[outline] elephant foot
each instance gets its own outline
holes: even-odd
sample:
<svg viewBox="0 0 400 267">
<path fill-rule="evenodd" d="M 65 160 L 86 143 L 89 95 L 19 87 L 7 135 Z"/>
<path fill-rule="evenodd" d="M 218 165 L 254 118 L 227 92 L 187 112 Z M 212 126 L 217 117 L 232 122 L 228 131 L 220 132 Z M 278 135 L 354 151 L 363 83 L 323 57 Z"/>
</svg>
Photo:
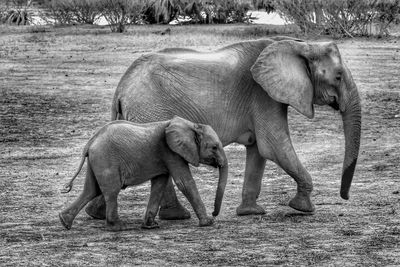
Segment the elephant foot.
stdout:
<svg viewBox="0 0 400 267">
<path fill-rule="evenodd" d="M 85 209 L 86 213 L 90 216 L 95 219 L 104 220 L 106 217 L 106 207 L 104 203 L 104 205 L 100 204 L 94 200 L 92 201 L 91 201 Z"/>
<path fill-rule="evenodd" d="M 294 209 L 299 211 L 306 212 L 313 212 L 315 211 L 315 207 L 310 198 L 310 195 L 307 193 L 301 193 L 297 192 L 296 196 L 289 202 L 289 206 Z"/>
<path fill-rule="evenodd" d="M 190 212 L 184 207 L 180 205 L 177 207 L 161 207 L 158 214 L 160 219 L 165 220 L 181 220 L 190 219 L 191 217 Z"/>
<path fill-rule="evenodd" d="M 144 222 L 143 223 L 141 226 L 142 229 L 151 229 L 160 228 L 159 224 L 153 219 L 149 219 Z"/>
<path fill-rule="evenodd" d="M 207 218 L 200 219 L 199 222 L 199 226 L 201 227 L 210 226 L 214 224 L 214 219 L 211 217 L 205 217 Z"/>
<path fill-rule="evenodd" d="M 107 231 L 111 231 L 113 232 L 129 230 L 129 228 L 126 223 L 120 220 L 113 222 L 107 222 L 106 225 L 106 229 Z"/>
<path fill-rule="evenodd" d="M 264 209 L 260 206 L 255 203 L 251 205 L 247 204 L 244 204 L 243 201 L 239 207 L 237 207 L 236 212 L 238 216 L 253 215 L 262 215 L 266 213 Z"/>
<path fill-rule="evenodd" d="M 59 217 L 60 221 L 64 227 L 68 230 L 72 229 L 71 228 L 74 217 L 75 216 L 72 216 L 66 213 L 59 213 Z"/>
</svg>

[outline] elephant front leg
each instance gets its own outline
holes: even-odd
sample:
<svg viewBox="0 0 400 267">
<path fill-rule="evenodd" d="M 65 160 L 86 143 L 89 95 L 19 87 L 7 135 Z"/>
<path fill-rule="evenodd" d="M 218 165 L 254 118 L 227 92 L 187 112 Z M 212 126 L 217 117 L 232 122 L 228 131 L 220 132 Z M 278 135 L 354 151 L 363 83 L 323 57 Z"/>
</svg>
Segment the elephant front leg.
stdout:
<svg viewBox="0 0 400 267">
<path fill-rule="evenodd" d="M 246 162 L 244 182 L 242 192 L 242 201 L 240 205 L 236 210 L 237 215 L 241 216 L 245 215 L 260 214 L 265 214 L 265 210 L 261 206 L 257 205 L 256 201 L 260 193 L 261 188 L 261 184 L 265 166 L 266 161 L 260 154 L 257 147 L 257 144 L 252 144 L 254 145 L 246 147 Z"/>
<path fill-rule="evenodd" d="M 191 217 L 190 213 L 186 208 L 182 206 L 177 197 L 176 194 L 173 183 L 171 178 L 169 178 L 165 189 L 165 193 L 164 196 L 161 201 L 161 207 L 159 211 L 159 218 L 163 220 L 181 220 L 188 219 Z"/>
<path fill-rule="evenodd" d="M 198 191 L 196 184 L 191 174 L 189 167 L 186 163 L 182 162 L 178 162 L 175 166 L 170 166 L 169 168 L 176 184 L 179 189 L 185 196 L 188 200 L 192 206 L 199 220 L 199 226 L 211 226 L 214 222 L 213 218 L 208 216 L 206 212 L 206 209 Z M 164 195 L 168 193 L 165 191 Z"/>
<path fill-rule="evenodd" d="M 280 134 L 274 137 L 266 138 L 266 140 L 270 140 L 270 143 L 265 143 L 260 140 L 258 143 L 260 154 L 267 158 L 272 160 L 276 163 L 297 182 L 297 192 L 295 197 L 289 202 L 289 206 L 297 210 L 304 212 L 314 212 L 315 207 L 311 200 L 310 196 L 313 189 L 312 179 L 310 175 L 302 165 L 294 149 L 288 134 Z"/>
<path fill-rule="evenodd" d="M 155 220 L 155 216 L 156 216 L 159 209 L 161 200 L 164 194 L 165 188 L 168 181 L 169 176 L 167 175 L 161 175 L 156 177 L 151 180 L 151 191 L 150 196 L 145 214 L 142 226 L 142 228 L 149 229 L 158 228 L 159 226 L 157 222 Z"/>
<path fill-rule="evenodd" d="M 310 175 L 307 171 L 302 165 L 293 148 L 288 151 L 282 153 L 278 152 L 277 160 L 276 163 L 284 169 L 286 173 L 290 175 L 297 183 L 297 192 L 294 198 L 289 202 L 289 206 L 297 210 L 304 212 L 315 212 L 315 207 L 311 200 L 311 193 L 313 189 L 312 179 Z"/>
<path fill-rule="evenodd" d="M 287 119 L 287 105 L 275 102 L 271 102 L 269 107 L 267 104 L 262 106 L 263 110 L 261 111 L 269 114 L 268 120 L 256 120 L 255 129 L 256 141 L 259 153 L 263 158 L 272 160 L 276 163 L 297 182 L 297 192 L 295 197 L 289 202 L 289 206 L 297 210 L 305 212 L 313 212 L 315 209 L 310 197 L 313 187 L 311 177 L 302 165 L 294 149 L 291 141 Z"/>
</svg>

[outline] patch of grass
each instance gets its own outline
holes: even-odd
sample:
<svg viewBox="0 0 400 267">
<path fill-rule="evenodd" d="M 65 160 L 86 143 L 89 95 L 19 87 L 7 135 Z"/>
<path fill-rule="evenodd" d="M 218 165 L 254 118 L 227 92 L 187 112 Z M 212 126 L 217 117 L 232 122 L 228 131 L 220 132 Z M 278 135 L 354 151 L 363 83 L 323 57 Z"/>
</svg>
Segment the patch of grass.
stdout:
<svg viewBox="0 0 400 267">
<path fill-rule="evenodd" d="M 304 237 L 300 237 L 297 241 L 291 242 L 278 250 L 276 254 L 278 258 L 273 261 L 273 265 L 296 265 L 300 262 L 303 263 L 300 265 L 306 264 L 307 266 L 314 265 L 322 264 L 324 262 L 328 261 L 332 258 L 331 253 L 320 248 L 317 248 L 317 245 L 312 241 L 312 237 L 308 236 Z M 297 254 L 297 257 L 292 257 Z M 301 253 L 298 252 L 301 251 Z"/>
<path fill-rule="evenodd" d="M 31 42 L 43 42 L 43 34 L 51 34 L 61 36 L 97 35 L 108 36 L 114 38 L 118 36 L 124 38 L 131 36 L 136 37 L 132 41 L 131 45 L 147 47 L 147 44 L 167 43 L 171 46 L 199 46 L 218 45 L 222 43 L 244 40 L 264 38 L 275 35 L 295 35 L 298 31 L 297 27 L 290 25 L 258 25 L 236 24 L 230 24 L 226 25 L 188 25 L 182 26 L 160 25 L 134 25 L 128 28 L 128 31 L 122 34 L 111 33 L 107 27 L 94 25 L 70 26 L 27 26 L 24 32 L 34 34 L 27 39 Z M 5 27 L 0 26 L 0 33 L 15 33 L 14 27 Z M 163 34 L 168 28 L 170 34 Z"/>
<path fill-rule="evenodd" d="M 395 258 L 385 256 L 386 252 L 387 253 L 392 256 L 391 250 L 397 247 L 400 240 L 400 236 L 399 238 L 400 232 L 399 227 L 395 226 L 396 227 L 386 227 L 381 230 L 375 230 L 369 235 L 361 241 L 359 249 L 359 253 L 367 255 L 371 259 L 376 262 L 383 264 L 393 264 L 396 262 Z"/>
<path fill-rule="evenodd" d="M 317 249 L 316 249 L 306 253 L 305 261 L 307 262 L 307 265 L 312 265 L 321 264 L 322 262 L 329 261 L 331 258 L 331 254 L 328 252 L 323 250 Z"/>
<path fill-rule="evenodd" d="M 388 227 L 386 230 L 389 235 L 400 236 L 400 227 L 398 226 L 391 226 L 393 227 Z"/>
<path fill-rule="evenodd" d="M 346 236 L 361 236 L 362 234 L 362 232 L 358 230 L 350 229 L 341 229 L 337 232 L 339 232 L 339 234 Z"/>
<path fill-rule="evenodd" d="M 31 29 L 30 27 L 29 30 L 31 33 L 43 33 L 47 31 L 49 31 L 49 26 L 34 25 Z"/>
</svg>

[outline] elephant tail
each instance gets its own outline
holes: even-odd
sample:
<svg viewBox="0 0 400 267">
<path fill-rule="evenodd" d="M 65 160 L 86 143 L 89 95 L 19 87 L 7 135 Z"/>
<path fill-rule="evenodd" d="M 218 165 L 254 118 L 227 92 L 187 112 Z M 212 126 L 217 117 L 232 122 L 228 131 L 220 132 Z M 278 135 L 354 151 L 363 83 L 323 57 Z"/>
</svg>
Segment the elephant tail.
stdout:
<svg viewBox="0 0 400 267">
<path fill-rule="evenodd" d="M 77 170 L 74 175 L 70 180 L 69 182 L 65 184 L 61 190 L 61 193 L 65 194 L 66 193 L 70 192 L 71 188 L 72 190 L 73 182 L 80 172 L 84 164 L 86 157 L 88 157 L 88 151 L 91 140 L 86 144 L 86 145 L 82 154 L 82 156 L 80 164 Z"/>
<path fill-rule="evenodd" d="M 114 99 L 113 103 L 112 101 L 111 116 L 111 121 L 118 120 L 122 120 L 124 119 L 122 115 L 121 104 L 119 100 L 120 99 Z"/>
</svg>

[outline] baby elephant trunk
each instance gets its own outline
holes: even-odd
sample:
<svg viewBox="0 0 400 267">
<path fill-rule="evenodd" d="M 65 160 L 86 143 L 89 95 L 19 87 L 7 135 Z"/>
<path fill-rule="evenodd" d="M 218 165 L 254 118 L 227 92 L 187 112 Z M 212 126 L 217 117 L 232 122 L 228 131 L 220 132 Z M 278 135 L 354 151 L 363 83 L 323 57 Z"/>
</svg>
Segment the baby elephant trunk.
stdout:
<svg viewBox="0 0 400 267">
<path fill-rule="evenodd" d="M 218 187 L 216 192 L 216 196 L 214 204 L 214 210 L 212 214 L 214 217 L 218 215 L 220 211 L 223 197 L 225 189 L 227 183 L 228 173 L 228 164 L 226 156 L 222 148 L 223 162 L 223 164 L 220 164 L 219 169 L 219 178 Z"/>
</svg>

